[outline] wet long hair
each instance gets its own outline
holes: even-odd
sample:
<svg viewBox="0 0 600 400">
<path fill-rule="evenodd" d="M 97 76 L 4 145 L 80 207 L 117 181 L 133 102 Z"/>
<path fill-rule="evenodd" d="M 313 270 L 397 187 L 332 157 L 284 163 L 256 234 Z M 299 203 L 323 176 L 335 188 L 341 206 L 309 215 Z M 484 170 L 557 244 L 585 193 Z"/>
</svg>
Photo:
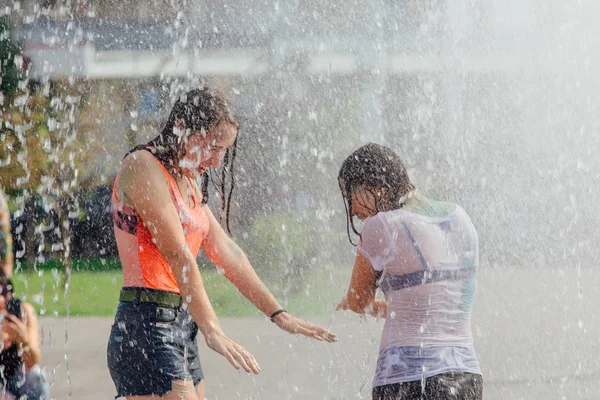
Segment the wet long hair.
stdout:
<svg viewBox="0 0 600 400">
<path fill-rule="evenodd" d="M 354 224 L 352 216 L 353 205 L 352 196 L 357 190 L 362 189 L 370 191 L 375 200 L 375 212 L 388 211 L 403 207 L 402 197 L 415 189 L 410 180 L 404 164 L 400 157 L 390 148 L 374 143 L 368 143 L 355 151 L 343 161 L 338 176 L 338 181 L 343 195 L 346 212 L 347 231 L 350 242 L 355 245 L 350 236 L 350 228 L 356 235 L 361 236 Z"/>
<path fill-rule="evenodd" d="M 154 155 L 172 175 L 182 175 L 180 161 L 185 155 L 185 146 L 192 133 L 200 132 L 204 135 L 223 121 L 230 123 L 239 129 L 239 125 L 234 116 L 231 107 L 222 92 L 211 88 L 204 87 L 189 91 L 178 98 L 173 107 L 165 126 L 159 135 L 144 145 L 137 146 L 129 152 L 144 149 L 150 146 Z M 208 202 L 208 186 L 211 181 L 221 196 L 221 220 L 225 219 L 224 225 L 231 236 L 229 221 L 231 200 L 235 184 L 233 169 L 237 148 L 237 137 L 234 144 L 226 151 L 221 168 L 220 179 L 215 177 L 214 171 L 208 170 L 203 173 L 201 186 L 202 198 L 202 206 Z M 181 119 L 185 125 L 185 129 L 174 131 L 175 123 Z"/>
<path fill-rule="evenodd" d="M 0 295 L 4 296 L 6 298 L 8 295 L 12 296 L 14 292 L 14 287 L 12 282 L 10 278 L 0 269 Z"/>
</svg>

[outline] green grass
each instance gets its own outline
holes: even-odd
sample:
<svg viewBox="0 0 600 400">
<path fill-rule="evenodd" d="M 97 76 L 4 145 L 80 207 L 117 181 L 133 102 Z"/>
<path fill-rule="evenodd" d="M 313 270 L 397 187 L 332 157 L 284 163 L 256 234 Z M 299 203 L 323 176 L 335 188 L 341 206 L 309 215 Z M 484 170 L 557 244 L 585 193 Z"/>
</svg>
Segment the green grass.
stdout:
<svg viewBox="0 0 600 400">
<path fill-rule="evenodd" d="M 74 272 L 85 271 L 101 272 L 116 271 L 121 272 L 121 265 L 118 257 L 103 257 L 105 258 L 77 259 L 72 259 L 72 267 Z M 46 271 L 50 273 L 53 269 L 62 270 L 63 266 L 62 261 L 54 259 L 56 260 L 48 260 L 42 263 L 20 263 L 15 267 L 16 272 L 31 272 Z"/>
<path fill-rule="evenodd" d="M 123 280 L 121 271 L 114 270 L 112 266 L 103 272 L 100 267 L 93 271 L 83 271 L 74 266 L 69 288 L 65 291 L 61 284 L 61 273 L 56 269 L 41 268 L 36 272 L 17 272 L 13 278 L 16 294 L 22 299 L 34 305 L 40 315 L 65 316 L 68 308 L 70 315 L 105 316 L 114 315 L 118 300 L 118 296 Z M 315 273 L 307 279 L 302 291 L 286 298 L 275 290 L 275 295 L 285 308 L 297 315 L 313 316 L 329 314 L 344 293 L 350 276 L 349 268 L 343 276 L 338 272 L 334 278 L 326 272 Z M 230 282 L 212 268 L 202 268 L 202 274 L 207 292 L 218 316 L 257 316 L 261 315 L 248 300 L 244 298 Z"/>
<path fill-rule="evenodd" d="M 67 306 L 71 315 L 96 315 L 101 316 L 114 314 L 116 305 L 118 301 L 118 294 L 123 282 L 122 274 L 116 271 L 104 272 L 72 272 L 71 281 L 67 291 L 62 286 L 60 273 L 49 271 L 41 270 L 36 273 L 18 273 L 12 278 L 17 296 L 33 305 L 37 310 L 39 315 L 66 315 Z"/>
</svg>

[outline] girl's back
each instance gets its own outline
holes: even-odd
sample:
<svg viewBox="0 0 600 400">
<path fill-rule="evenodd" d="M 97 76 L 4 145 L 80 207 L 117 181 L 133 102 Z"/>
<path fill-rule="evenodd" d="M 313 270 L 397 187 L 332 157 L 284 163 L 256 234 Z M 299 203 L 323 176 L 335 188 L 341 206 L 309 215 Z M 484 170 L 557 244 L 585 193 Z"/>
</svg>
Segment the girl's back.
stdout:
<svg viewBox="0 0 600 400">
<path fill-rule="evenodd" d="M 457 205 L 455 209 L 443 217 L 431 217 L 400 209 L 380 213 L 368 219 L 362 232 L 359 249 L 371 262 L 374 268 L 382 273 L 378 283 L 386 298 L 387 310 L 386 321 L 382 335 L 376 375 L 374 379 L 374 386 L 417 380 L 448 372 L 457 371 L 481 374 L 473 344 L 471 330 L 471 312 L 476 290 L 476 274 L 479 262 L 477 233 L 467 213 Z"/>
<path fill-rule="evenodd" d="M 476 289 L 476 275 L 479 261 L 477 233 L 467 213 L 456 204 L 434 201 L 420 194 L 410 179 L 401 158 L 390 148 L 370 142 L 355 151 L 343 161 L 338 179 L 345 202 L 348 229 L 360 235 L 360 242 L 348 292 L 338 307 L 362 314 L 368 312 L 375 315 L 385 308 L 386 318 L 373 385 L 373 399 L 399 398 L 420 399 L 424 397 L 482 399 L 482 377 L 472 339 L 470 318 Z M 374 300 L 377 287 L 381 289 L 386 297 L 385 302 Z M 354 217 L 366 222 L 360 234 L 354 225 Z"/>
<path fill-rule="evenodd" d="M 430 217 L 400 209 L 376 214 L 365 223 L 360 250 L 369 259 L 377 271 L 382 271 L 380 286 L 386 297 L 387 309 L 386 324 L 383 334 L 381 347 L 398 346 L 449 345 L 472 344 L 470 321 L 471 312 L 476 286 L 476 273 L 478 265 L 478 244 L 476 231 L 467 213 L 460 206 L 456 206 L 446 217 Z"/>
</svg>

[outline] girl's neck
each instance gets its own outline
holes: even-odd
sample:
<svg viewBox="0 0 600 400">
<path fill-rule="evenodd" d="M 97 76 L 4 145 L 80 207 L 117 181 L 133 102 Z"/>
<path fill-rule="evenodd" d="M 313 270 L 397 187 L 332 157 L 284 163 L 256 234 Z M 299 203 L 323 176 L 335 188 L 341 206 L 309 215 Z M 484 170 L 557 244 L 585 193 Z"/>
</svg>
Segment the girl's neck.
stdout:
<svg viewBox="0 0 600 400">
<path fill-rule="evenodd" d="M 415 190 L 409 193 L 406 198 L 402 204 L 403 208 L 417 208 L 423 204 L 424 204 L 430 201 L 428 198 Z"/>
<path fill-rule="evenodd" d="M 432 200 L 417 192 L 416 191 L 413 195 L 408 197 L 402 208 L 407 211 L 435 218 L 444 217 L 448 215 L 455 206 L 448 203 Z"/>
</svg>

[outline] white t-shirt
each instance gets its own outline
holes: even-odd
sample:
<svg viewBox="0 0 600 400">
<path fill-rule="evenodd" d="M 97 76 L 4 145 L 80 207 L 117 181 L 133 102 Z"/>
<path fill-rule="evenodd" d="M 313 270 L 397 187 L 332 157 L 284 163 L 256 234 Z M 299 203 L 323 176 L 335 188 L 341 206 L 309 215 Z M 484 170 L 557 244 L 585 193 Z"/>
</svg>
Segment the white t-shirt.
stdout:
<svg viewBox="0 0 600 400">
<path fill-rule="evenodd" d="M 380 353 L 373 385 L 376 386 L 418 380 L 447 372 L 463 372 L 480 373 L 479 364 L 474 350 L 471 329 L 471 313 L 476 287 L 476 273 L 479 262 L 477 233 L 468 215 L 459 205 L 450 214 L 441 218 L 432 218 L 400 209 L 380 213 L 366 220 L 361 236 L 361 242 L 358 249 L 372 264 L 374 269 L 382 273 L 378 283 L 385 296 L 387 305 L 387 315 L 380 346 Z"/>
</svg>

